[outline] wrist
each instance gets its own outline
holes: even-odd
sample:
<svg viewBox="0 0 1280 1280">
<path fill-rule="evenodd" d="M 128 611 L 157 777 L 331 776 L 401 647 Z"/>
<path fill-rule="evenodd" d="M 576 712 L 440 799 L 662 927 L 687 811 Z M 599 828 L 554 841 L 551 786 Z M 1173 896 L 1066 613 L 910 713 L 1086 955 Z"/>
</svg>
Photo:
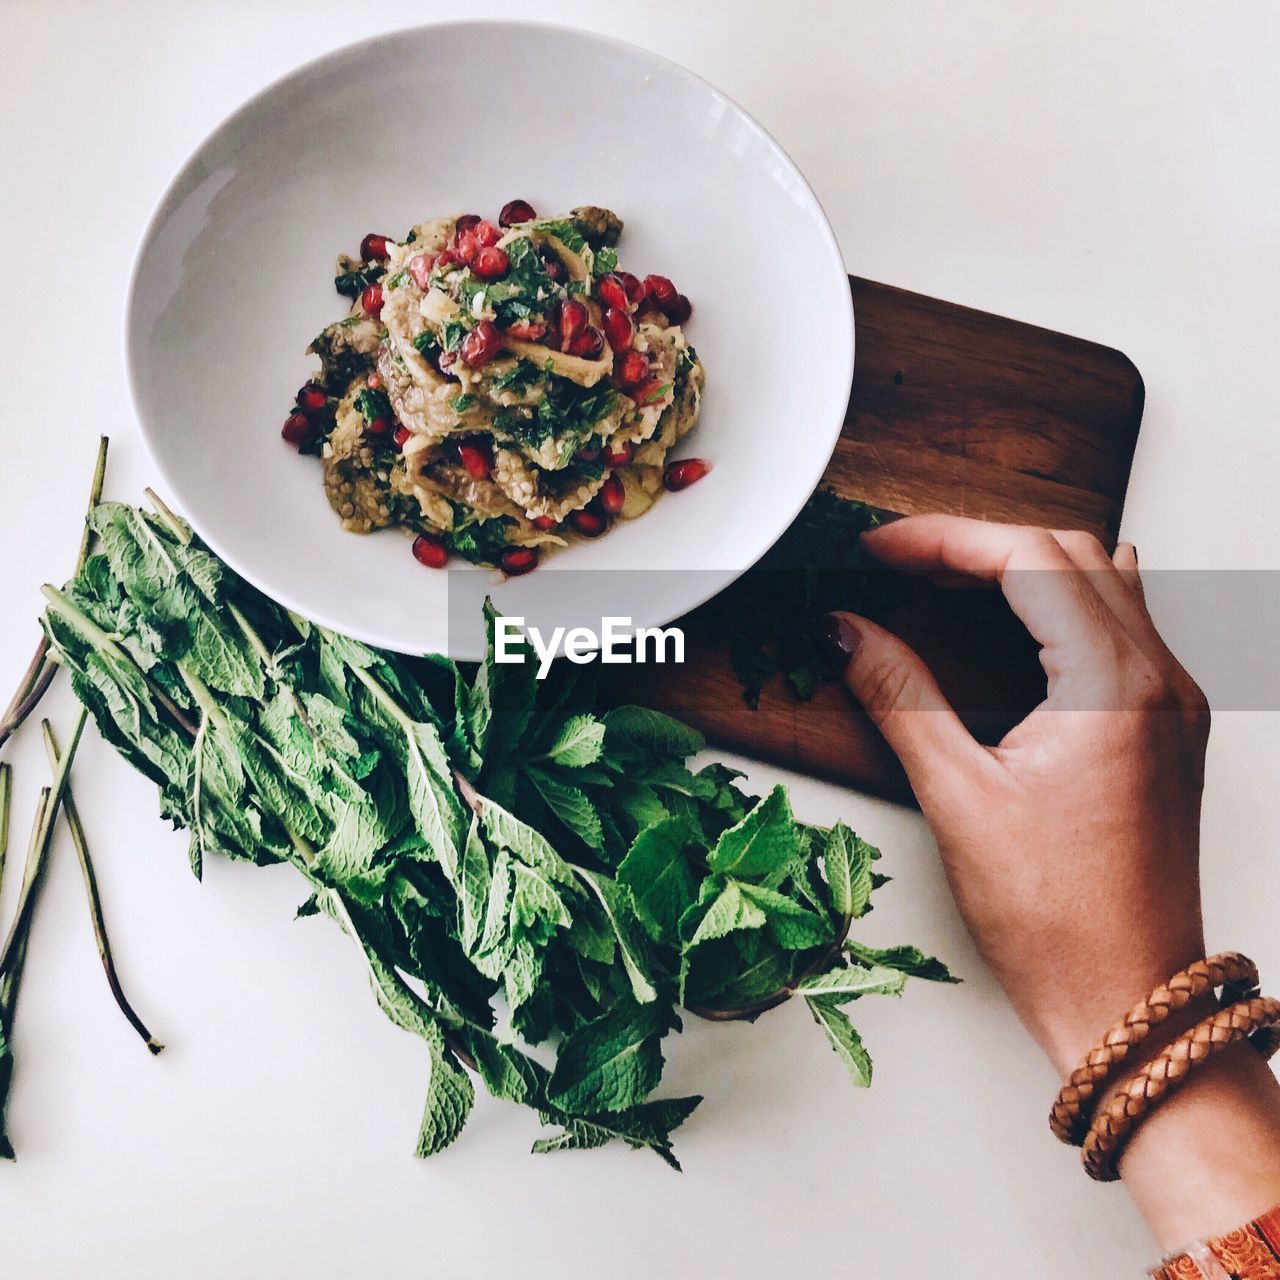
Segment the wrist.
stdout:
<svg viewBox="0 0 1280 1280">
<path fill-rule="evenodd" d="M 1181 1248 L 1187 1241 L 1226 1232 L 1280 1202 L 1280 1084 L 1264 1059 L 1246 1042 L 1230 1047 L 1194 1071 L 1177 1091 L 1143 1120 L 1127 1146 L 1119 1163 L 1120 1175 L 1163 1249 Z"/>
</svg>

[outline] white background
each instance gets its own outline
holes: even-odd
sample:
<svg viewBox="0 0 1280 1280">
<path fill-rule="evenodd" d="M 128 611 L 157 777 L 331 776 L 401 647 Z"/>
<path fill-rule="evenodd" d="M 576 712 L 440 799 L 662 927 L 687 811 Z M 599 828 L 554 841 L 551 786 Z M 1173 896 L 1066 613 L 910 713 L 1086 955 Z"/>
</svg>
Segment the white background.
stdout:
<svg viewBox="0 0 1280 1280">
<path fill-rule="evenodd" d="M 968 981 L 959 989 L 910 985 L 902 1001 L 859 1004 L 857 1021 L 877 1060 L 875 1087 L 857 1095 L 801 1009 L 784 1009 L 752 1027 L 694 1027 L 671 1046 L 667 1089 L 708 1095 L 677 1140 L 685 1176 L 625 1150 L 533 1159 L 531 1118 L 483 1100 L 461 1143 L 430 1164 L 411 1158 L 424 1080 L 422 1052 L 378 1012 L 350 947 L 325 921 L 291 922 L 303 890 L 289 871 L 211 864 L 201 887 L 186 870 L 185 841 L 158 823 L 154 790 L 90 736 L 74 773 L 126 987 L 169 1051 L 152 1061 L 112 1006 L 97 964 L 70 845 L 59 841 L 34 932 L 17 1029 L 18 1072 L 9 1115 L 20 1163 L 0 1169 L 0 1276 L 338 1277 L 376 1275 L 794 1275 L 1125 1276 L 1153 1257 L 1151 1244 L 1120 1188 L 1091 1186 L 1043 1124 L 1055 1081 L 979 966 L 951 906 L 919 818 L 831 787 L 792 779 L 797 811 L 814 822 L 844 817 L 883 848 L 893 876 L 864 932 L 870 942 L 916 941 L 945 956 Z M 1280 464 L 1273 383 L 1280 315 L 1280 21 L 1269 3 L 823 3 L 819 0 L 501 4 L 473 0 L 465 14 L 534 16 L 597 28 L 654 48 L 702 74 L 743 103 L 789 150 L 824 201 L 853 272 L 1096 339 L 1130 353 L 1147 380 L 1147 410 L 1124 524 L 1146 567 L 1280 568 L 1275 491 Z M 354 37 L 462 11 L 437 3 L 4 3 L 0 8 L 0 141 L 4 178 L 0 218 L 9 300 L 0 357 L 3 505 L 0 509 L 0 684 L 6 699 L 36 640 L 37 584 L 67 576 L 97 432 L 112 435 L 109 492 L 134 499 L 153 478 L 127 407 L 120 339 L 126 274 L 146 217 L 169 177 L 214 123 L 277 74 Z M 1280 982 L 1278 716 L 1219 714 L 1211 746 L 1204 832 L 1209 945 L 1247 949 Z M 21 846 L 44 765 L 36 734 L 11 744 L 18 786 L 15 839 Z M 66 727 L 71 700 L 61 688 L 47 709 Z M 477 86 L 477 138 L 488 126 Z M 762 789 L 777 771 L 751 770 Z"/>
</svg>

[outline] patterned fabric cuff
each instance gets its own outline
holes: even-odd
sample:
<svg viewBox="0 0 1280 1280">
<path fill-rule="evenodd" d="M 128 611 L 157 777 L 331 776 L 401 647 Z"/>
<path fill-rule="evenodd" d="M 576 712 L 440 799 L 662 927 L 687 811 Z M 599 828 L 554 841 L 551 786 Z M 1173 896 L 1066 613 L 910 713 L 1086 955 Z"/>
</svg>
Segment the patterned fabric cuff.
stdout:
<svg viewBox="0 0 1280 1280">
<path fill-rule="evenodd" d="M 1178 1256 L 1168 1259 L 1150 1274 L 1156 1280 L 1280 1280 L 1280 1205 L 1249 1224 L 1225 1235 L 1192 1246 Z"/>
</svg>

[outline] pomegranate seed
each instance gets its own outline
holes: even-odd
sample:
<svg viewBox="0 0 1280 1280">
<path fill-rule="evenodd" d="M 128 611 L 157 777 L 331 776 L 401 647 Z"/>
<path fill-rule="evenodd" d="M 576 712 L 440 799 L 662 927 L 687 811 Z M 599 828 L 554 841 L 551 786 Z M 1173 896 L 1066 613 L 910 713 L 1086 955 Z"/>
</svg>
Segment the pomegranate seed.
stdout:
<svg viewBox="0 0 1280 1280">
<path fill-rule="evenodd" d="M 501 238 L 502 233 L 498 227 L 485 219 L 476 224 L 472 231 L 476 238 L 478 245 L 482 248 L 495 246 Z"/>
<path fill-rule="evenodd" d="M 660 403 L 663 398 L 662 389 L 663 385 L 657 377 L 650 377 L 628 393 L 637 404 L 643 408 Z"/>
<path fill-rule="evenodd" d="M 599 329 L 594 326 L 589 325 L 575 336 L 569 344 L 568 349 L 570 354 L 587 359 L 595 359 L 603 351 L 605 344 L 604 336 Z"/>
<path fill-rule="evenodd" d="M 404 445 L 408 442 L 411 434 L 407 428 L 401 426 L 396 429 L 393 438 L 396 448 L 402 450 Z"/>
<path fill-rule="evenodd" d="M 430 274 L 436 260 L 431 254 L 419 254 L 410 259 L 407 264 L 407 268 L 416 285 L 424 292 L 430 287 Z"/>
<path fill-rule="evenodd" d="M 433 265 L 436 270 L 442 271 L 462 263 L 460 256 L 452 249 L 445 249 L 436 257 Z"/>
<path fill-rule="evenodd" d="M 525 341 L 538 341 L 547 334 L 547 324 L 539 320 L 527 320 L 513 323 L 506 330 L 509 337 Z"/>
<path fill-rule="evenodd" d="M 532 519 L 531 523 L 538 531 L 551 531 L 557 527 L 557 522 L 554 517 L 547 515 L 542 515 Z"/>
<path fill-rule="evenodd" d="M 466 231 L 458 235 L 456 242 L 456 252 L 461 262 L 468 266 L 473 264 L 480 248 L 479 243 L 474 231 Z"/>
<path fill-rule="evenodd" d="M 563 262 L 553 253 L 545 251 L 542 255 L 544 268 L 551 279 L 559 284 L 565 280 L 567 272 Z"/>
<path fill-rule="evenodd" d="M 309 382 L 300 389 L 297 396 L 297 403 L 302 410 L 314 412 L 324 409 L 328 403 L 328 398 L 323 389 L 313 382 Z"/>
<path fill-rule="evenodd" d="M 612 350 L 619 353 L 627 351 L 631 347 L 636 329 L 635 323 L 625 308 L 620 309 L 610 305 L 604 311 L 602 321 L 604 333 Z"/>
<path fill-rule="evenodd" d="M 366 379 L 366 385 L 371 389 L 377 390 L 382 388 L 383 384 L 381 377 L 377 372 L 371 372 Z"/>
<path fill-rule="evenodd" d="M 634 457 L 634 446 L 629 442 L 623 444 L 616 448 L 611 448 L 604 450 L 601 456 L 605 464 L 612 468 L 618 468 L 630 464 Z"/>
<path fill-rule="evenodd" d="M 493 460 L 488 448 L 481 444 L 461 444 L 458 450 L 461 462 L 471 476 L 477 479 L 486 479 L 491 475 Z"/>
<path fill-rule="evenodd" d="M 448 561 L 449 553 L 447 548 L 441 540 L 433 536 L 424 534 L 416 536 L 412 545 L 412 552 L 416 560 L 425 566 L 434 569 L 444 569 Z"/>
<path fill-rule="evenodd" d="M 643 285 L 646 297 L 656 307 L 665 311 L 667 307 L 673 303 L 678 295 L 674 285 L 669 278 L 657 275 L 649 275 L 644 278 Z"/>
<path fill-rule="evenodd" d="M 480 215 L 470 214 L 464 214 L 457 219 L 455 225 L 455 243 L 459 236 L 477 226 L 481 221 Z"/>
<path fill-rule="evenodd" d="M 311 421 L 304 413 L 294 413 L 287 418 L 281 430 L 281 436 L 288 443 L 298 449 L 313 436 L 313 425 Z"/>
<path fill-rule="evenodd" d="M 687 322 L 690 317 L 692 309 L 690 301 L 686 295 L 679 294 L 676 299 L 667 309 L 666 314 L 673 325 L 682 325 Z"/>
<path fill-rule="evenodd" d="M 505 203 L 499 215 L 499 226 L 508 227 L 534 220 L 537 216 L 532 206 L 526 200 L 516 199 Z"/>
<path fill-rule="evenodd" d="M 613 273 L 624 286 L 627 299 L 632 308 L 638 306 L 645 296 L 644 284 L 633 274 L 622 270 Z"/>
<path fill-rule="evenodd" d="M 614 374 L 622 387 L 629 390 L 641 384 L 648 376 L 648 361 L 644 354 L 633 350 L 624 355 L 618 363 Z"/>
<path fill-rule="evenodd" d="M 364 431 L 366 435 L 379 439 L 391 434 L 393 427 L 392 421 L 385 418 L 378 418 L 366 424 Z"/>
<path fill-rule="evenodd" d="M 710 471 L 710 464 L 702 458 L 688 458 L 670 462 L 666 465 L 663 475 L 663 484 L 668 491 L 676 492 L 689 487 L 704 477 Z"/>
<path fill-rule="evenodd" d="M 572 342 L 587 326 L 589 319 L 589 312 L 583 303 L 575 299 L 567 299 L 560 306 L 558 320 L 562 348 L 567 350 Z"/>
<path fill-rule="evenodd" d="M 604 533 L 607 527 L 606 517 L 601 513 L 584 508 L 570 513 L 569 521 L 574 529 L 584 536 L 594 538 Z"/>
<path fill-rule="evenodd" d="M 472 267 L 474 274 L 481 279 L 496 279 L 506 274 L 510 265 L 508 256 L 502 249 L 487 246 L 479 249 Z"/>
<path fill-rule="evenodd" d="M 487 320 L 481 322 L 472 329 L 462 341 L 459 350 L 462 358 L 467 365 L 473 368 L 480 367 L 496 355 L 501 346 L 501 335 L 493 323 Z"/>
<path fill-rule="evenodd" d="M 536 548 L 530 547 L 510 547 L 503 550 L 499 558 L 500 567 L 509 576 L 520 576 L 530 572 L 537 567 L 539 560 L 539 554 Z"/>
<path fill-rule="evenodd" d="M 362 240 L 360 247 L 360 255 L 363 261 L 383 260 L 388 257 L 388 241 L 387 237 L 369 232 Z"/>
<path fill-rule="evenodd" d="M 605 481 L 598 493 L 600 504 L 606 515 L 615 516 L 620 513 L 625 501 L 625 489 L 621 478 L 612 472 Z"/>
<path fill-rule="evenodd" d="M 608 306 L 616 308 L 625 313 L 630 310 L 630 301 L 625 283 L 617 273 L 609 273 L 602 277 L 598 285 L 598 292 L 600 300 Z"/>
<path fill-rule="evenodd" d="M 361 307 L 365 314 L 376 319 L 381 313 L 384 300 L 382 283 L 375 282 L 367 286 L 363 291 L 360 298 Z"/>
<path fill-rule="evenodd" d="M 576 453 L 575 456 L 577 460 L 587 462 L 594 462 L 600 457 L 601 449 L 598 443 L 592 442 L 582 446 Z"/>
</svg>

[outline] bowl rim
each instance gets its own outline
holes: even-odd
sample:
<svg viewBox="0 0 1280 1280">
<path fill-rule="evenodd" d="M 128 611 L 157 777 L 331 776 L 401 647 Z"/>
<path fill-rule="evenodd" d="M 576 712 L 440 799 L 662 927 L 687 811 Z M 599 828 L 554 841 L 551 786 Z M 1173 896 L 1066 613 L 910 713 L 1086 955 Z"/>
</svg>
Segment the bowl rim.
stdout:
<svg viewBox="0 0 1280 1280">
<path fill-rule="evenodd" d="M 136 244 L 125 295 L 123 335 L 126 382 L 130 405 L 149 460 L 178 506 L 185 506 L 184 487 L 160 458 L 152 427 L 141 409 L 137 314 L 142 266 L 191 169 L 208 145 L 283 88 L 368 47 L 429 31 L 524 30 L 585 39 L 643 58 L 723 101 L 778 156 L 795 187 L 808 198 L 817 215 L 816 227 L 833 262 L 847 283 L 848 268 L 826 211 L 815 190 L 777 138 L 737 100 L 705 78 L 660 53 L 631 41 L 575 25 L 540 20 L 490 17 L 407 24 L 341 44 L 277 75 L 222 117 L 205 132 L 157 196 Z M 426 652 L 421 644 L 404 647 L 380 634 L 300 603 L 292 593 L 264 586 L 258 574 L 247 569 L 235 554 L 230 555 L 217 534 L 192 526 L 199 537 L 233 571 L 278 604 L 322 626 L 374 646 L 416 656 Z M 786 514 L 767 543 L 759 548 L 750 563 L 738 569 L 700 570 L 697 577 L 711 582 L 682 605 L 681 618 L 724 590 L 762 558 L 793 523 L 819 485 L 842 431 L 834 430 L 830 449 L 816 456 L 809 482 L 796 501 L 786 504 Z M 851 388 L 855 365 L 855 317 L 851 291 L 846 293 L 845 305 L 837 309 L 847 340 L 839 349 L 848 351 L 842 365 L 841 385 Z M 461 661 L 475 661 L 484 655 L 451 652 L 446 656 Z M 677 619 L 643 619 L 635 625 L 667 625 Z M 469 565 L 453 572 L 474 572 L 478 567 Z M 178 513 L 191 522 L 185 510 Z"/>
</svg>

